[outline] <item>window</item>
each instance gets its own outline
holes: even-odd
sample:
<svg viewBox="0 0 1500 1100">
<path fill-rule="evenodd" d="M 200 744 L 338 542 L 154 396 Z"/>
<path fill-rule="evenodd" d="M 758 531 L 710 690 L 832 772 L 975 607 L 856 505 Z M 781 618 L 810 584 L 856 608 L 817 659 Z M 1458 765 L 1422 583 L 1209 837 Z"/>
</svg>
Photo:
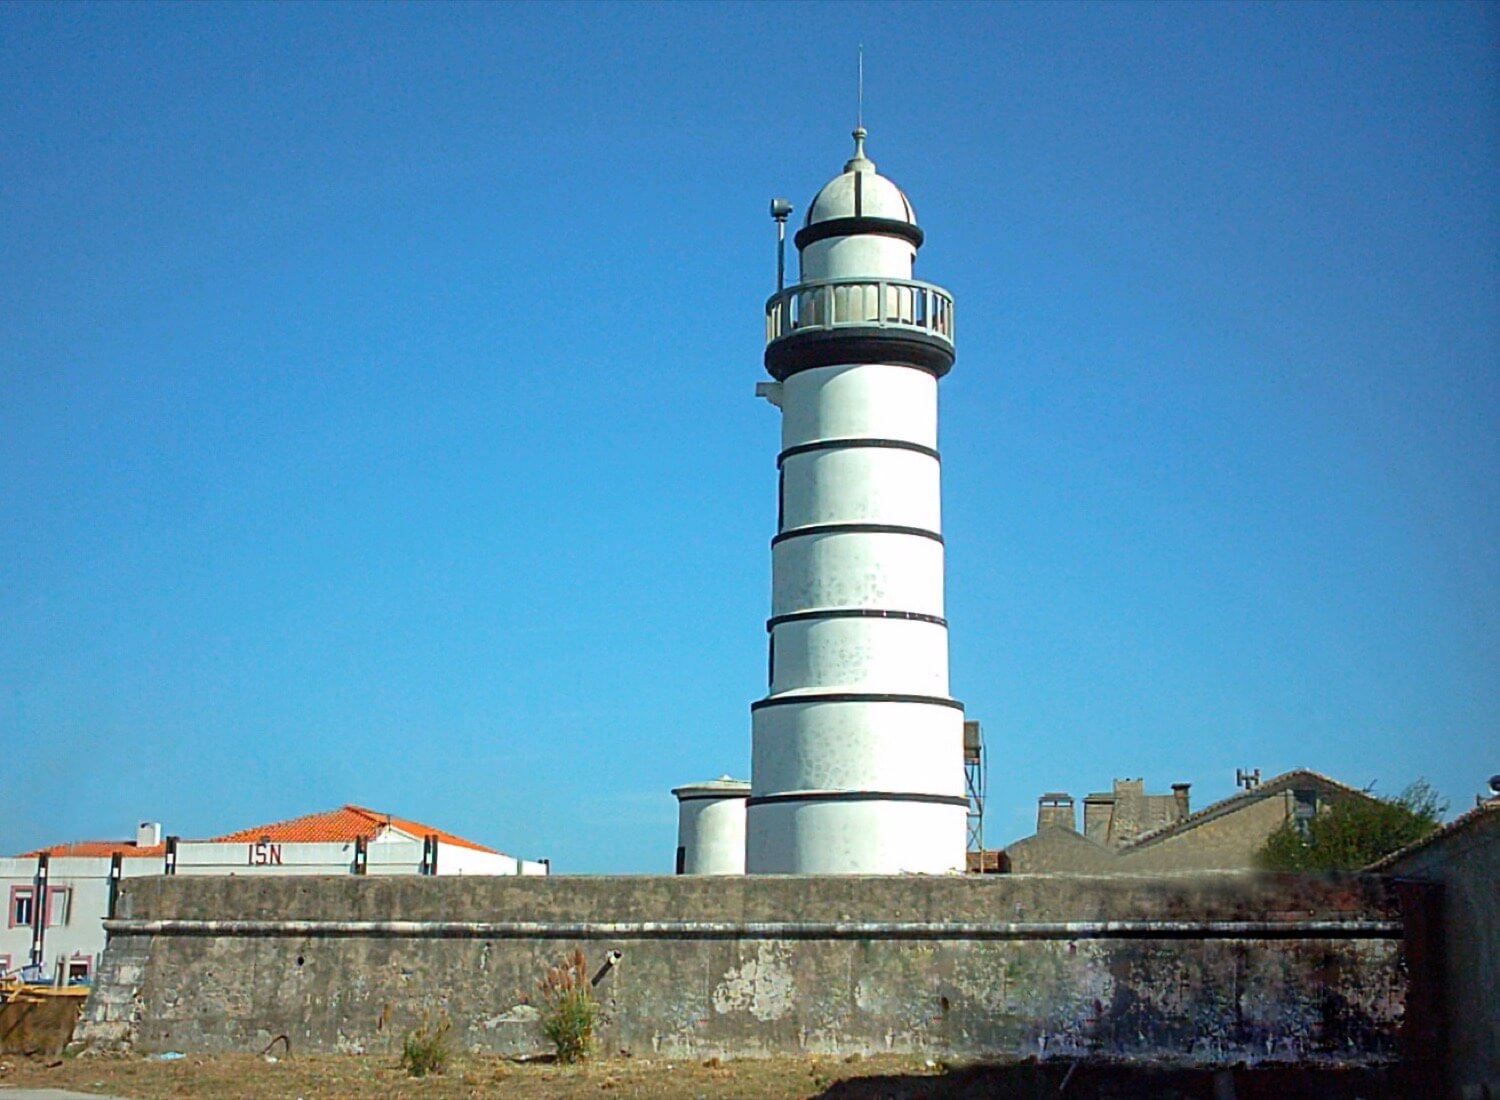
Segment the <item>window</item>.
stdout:
<svg viewBox="0 0 1500 1100">
<path fill-rule="evenodd" d="M 1295 789 L 1293 793 L 1293 817 L 1296 829 L 1305 836 L 1308 830 L 1309 824 L 1317 814 L 1318 794 L 1317 789 Z"/>
<path fill-rule="evenodd" d="M 11 890 L 9 910 L 9 927 L 28 927 L 32 924 L 34 916 L 34 888 L 30 886 L 14 886 Z"/>
<path fill-rule="evenodd" d="M 48 901 L 46 913 L 46 923 L 48 927 L 57 927 L 66 925 L 69 919 L 71 902 L 71 887 L 50 887 L 48 893 Z"/>
</svg>

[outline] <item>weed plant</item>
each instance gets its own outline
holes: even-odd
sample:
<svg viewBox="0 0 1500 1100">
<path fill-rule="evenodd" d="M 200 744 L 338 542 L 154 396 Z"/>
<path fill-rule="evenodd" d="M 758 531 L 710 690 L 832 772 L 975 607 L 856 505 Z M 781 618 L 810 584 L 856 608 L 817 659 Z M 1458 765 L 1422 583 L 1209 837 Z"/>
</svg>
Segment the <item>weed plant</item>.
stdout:
<svg viewBox="0 0 1500 1100">
<path fill-rule="evenodd" d="M 599 1010 L 586 969 L 585 955 L 576 948 L 560 965 L 550 967 L 538 984 L 542 1030 L 555 1047 L 559 1063 L 573 1063 L 586 1058 L 592 1046 Z"/>
<path fill-rule="evenodd" d="M 443 1073 L 452 1057 L 447 1037 L 452 1023 L 446 1016 L 431 1017 L 425 1014 L 422 1022 L 404 1037 L 400 1061 L 401 1068 L 411 1077 L 416 1078 Z"/>
</svg>

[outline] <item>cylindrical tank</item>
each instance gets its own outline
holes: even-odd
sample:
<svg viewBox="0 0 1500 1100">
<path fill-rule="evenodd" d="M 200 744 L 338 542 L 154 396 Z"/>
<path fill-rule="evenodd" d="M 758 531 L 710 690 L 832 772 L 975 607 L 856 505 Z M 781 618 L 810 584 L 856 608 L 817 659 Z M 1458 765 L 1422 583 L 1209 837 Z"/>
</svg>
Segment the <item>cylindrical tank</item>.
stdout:
<svg viewBox="0 0 1500 1100">
<path fill-rule="evenodd" d="M 723 775 L 719 779 L 677 787 L 672 792 L 679 802 L 679 820 L 676 874 L 741 874 L 745 873 L 746 804 L 751 788 L 750 782 Z"/>
</svg>

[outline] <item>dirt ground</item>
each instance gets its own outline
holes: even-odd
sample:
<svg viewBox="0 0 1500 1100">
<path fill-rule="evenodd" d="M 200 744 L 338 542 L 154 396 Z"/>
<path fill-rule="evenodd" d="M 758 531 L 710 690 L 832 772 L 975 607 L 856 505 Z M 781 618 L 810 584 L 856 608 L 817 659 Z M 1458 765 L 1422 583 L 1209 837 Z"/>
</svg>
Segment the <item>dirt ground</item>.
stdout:
<svg viewBox="0 0 1500 1100">
<path fill-rule="evenodd" d="M 760 1059 L 689 1061 L 618 1057 L 572 1066 L 513 1062 L 490 1056 L 458 1057 L 442 1076 L 409 1079 L 391 1055 L 302 1055 L 270 1061 L 255 1055 L 190 1056 L 172 1061 L 133 1056 L 96 1055 L 73 1058 L 11 1057 L 0 1058 L 0 1100 L 12 1087 L 57 1088 L 143 1100 L 327 1100 L 410 1098 L 421 1100 L 579 1100 L 794 1100 L 1134 1100 L 1357 1100 L 1404 1100 L 1437 1093 L 1399 1071 L 1308 1068 L 1198 1070 L 1059 1061 L 949 1067 L 921 1057 L 780 1057 Z"/>
<path fill-rule="evenodd" d="M 98 1055 L 73 1058 L 6 1057 L 0 1063 L 0 1100 L 8 1086 L 69 1089 L 122 1096 L 137 1100 L 292 1100 L 334 1100 L 407 1097 L 435 1100 L 503 1097 L 507 1100 L 575 1100 L 626 1100 L 632 1098 L 703 1100 L 808 1098 L 823 1094 L 835 1083 L 868 1076 L 933 1077 L 943 1070 L 920 1059 L 884 1057 L 866 1059 L 800 1058 L 688 1061 L 620 1057 L 578 1065 L 520 1064 L 493 1057 L 460 1057 L 444 1074 L 415 1080 L 406 1076 L 393 1056 L 306 1055 L 269 1061 L 254 1055 L 190 1056 L 169 1062 L 142 1057 Z"/>
</svg>

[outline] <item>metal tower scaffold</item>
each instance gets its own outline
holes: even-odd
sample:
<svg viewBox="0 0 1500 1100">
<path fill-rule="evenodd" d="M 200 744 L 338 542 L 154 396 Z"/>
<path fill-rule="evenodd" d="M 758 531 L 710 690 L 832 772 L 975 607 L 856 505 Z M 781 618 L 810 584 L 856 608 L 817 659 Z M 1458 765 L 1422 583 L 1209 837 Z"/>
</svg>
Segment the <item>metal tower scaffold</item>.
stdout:
<svg viewBox="0 0 1500 1100">
<path fill-rule="evenodd" d="M 987 764 L 984 754 L 983 732 L 980 722 L 976 720 L 966 720 L 963 725 L 965 788 L 968 801 L 967 828 L 967 851 L 972 852 L 983 852 L 983 825 Z"/>
</svg>

